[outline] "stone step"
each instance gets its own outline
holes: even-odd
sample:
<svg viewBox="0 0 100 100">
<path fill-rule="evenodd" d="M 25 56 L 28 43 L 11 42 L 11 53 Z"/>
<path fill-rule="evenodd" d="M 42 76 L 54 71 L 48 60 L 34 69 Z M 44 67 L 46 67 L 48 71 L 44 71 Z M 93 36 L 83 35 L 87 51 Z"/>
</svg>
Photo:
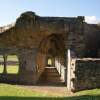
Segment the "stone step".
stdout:
<svg viewBox="0 0 100 100">
<path fill-rule="evenodd" d="M 40 81 L 45 82 L 58 82 L 58 83 L 62 81 L 58 78 L 42 78 L 42 80 Z"/>
<path fill-rule="evenodd" d="M 56 73 L 46 73 L 48 74 L 45 73 L 41 76 L 44 77 L 60 77 L 60 75 Z"/>
<path fill-rule="evenodd" d="M 59 78 L 60 76 L 56 68 L 53 68 L 49 69 L 51 68 L 47 69 L 47 67 L 42 75 L 45 77 L 53 77 L 51 76 L 56 77 L 58 76 Z"/>
<path fill-rule="evenodd" d="M 47 72 L 57 72 L 57 69 L 54 67 L 46 67 L 45 70 Z"/>
<path fill-rule="evenodd" d="M 46 76 L 59 76 L 60 78 L 60 74 L 57 72 L 46 72 L 46 71 L 41 75 Z"/>
<path fill-rule="evenodd" d="M 56 68 L 54 67 L 46 67 L 43 73 L 40 78 L 39 82 L 46 83 L 52 83 L 57 84 L 61 83 L 60 75 L 59 74 Z"/>
</svg>

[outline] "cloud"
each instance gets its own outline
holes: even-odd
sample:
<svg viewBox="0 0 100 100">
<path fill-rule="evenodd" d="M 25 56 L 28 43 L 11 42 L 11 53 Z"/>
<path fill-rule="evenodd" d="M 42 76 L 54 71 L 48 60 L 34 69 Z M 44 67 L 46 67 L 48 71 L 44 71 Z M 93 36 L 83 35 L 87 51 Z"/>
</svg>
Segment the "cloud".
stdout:
<svg viewBox="0 0 100 100">
<path fill-rule="evenodd" d="M 92 24 L 97 24 L 99 22 L 97 18 L 95 17 L 97 16 L 85 16 L 85 22 Z"/>
</svg>

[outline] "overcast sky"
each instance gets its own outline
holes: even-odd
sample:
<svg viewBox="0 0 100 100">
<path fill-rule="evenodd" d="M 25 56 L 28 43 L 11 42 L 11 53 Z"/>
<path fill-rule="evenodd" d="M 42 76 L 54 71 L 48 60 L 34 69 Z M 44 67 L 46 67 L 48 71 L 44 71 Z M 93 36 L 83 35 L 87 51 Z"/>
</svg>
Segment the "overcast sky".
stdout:
<svg viewBox="0 0 100 100">
<path fill-rule="evenodd" d="M 37 15 L 44 16 L 62 16 L 67 17 L 82 16 L 86 16 L 86 21 L 89 23 L 96 23 L 100 22 L 100 0 L 0 0 L 0 26 L 12 23 L 13 22 L 15 22 L 17 17 L 21 15 L 20 14 L 26 11 L 31 11 L 36 12 Z"/>
</svg>

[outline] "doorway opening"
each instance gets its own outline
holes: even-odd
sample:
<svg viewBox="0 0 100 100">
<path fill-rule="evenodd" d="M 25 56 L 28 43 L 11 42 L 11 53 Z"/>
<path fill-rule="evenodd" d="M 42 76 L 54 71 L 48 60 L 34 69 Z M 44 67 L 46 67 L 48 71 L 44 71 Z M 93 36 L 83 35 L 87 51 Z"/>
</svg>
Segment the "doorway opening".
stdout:
<svg viewBox="0 0 100 100">
<path fill-rule="evenodd" d="M 6 64 L 7 68 L 6 71 L 7 69 L 7 74 L 18 74 L 19 72 L 19 61 L 17 55 L 8 55 L 7 58 L 7 66 Z"/>
<path fill-rule="evenodd" d="M 47 62 L 48 67 L 51 67 L 52 65 L 52 60 L 53 59 L 49 58 L 48 57 Z"/>
</svg>

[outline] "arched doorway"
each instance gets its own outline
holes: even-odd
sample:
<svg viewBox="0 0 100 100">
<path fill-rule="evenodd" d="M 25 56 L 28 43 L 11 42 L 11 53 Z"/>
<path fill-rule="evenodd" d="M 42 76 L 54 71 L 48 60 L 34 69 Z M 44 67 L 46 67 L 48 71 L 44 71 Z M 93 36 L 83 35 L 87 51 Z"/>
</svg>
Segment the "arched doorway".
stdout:
<svg viewBox="0 0 100 100">
<path fill-rule="evenodd" d="M 46 63 L 47 67 L 55 67 L 55 57 L 51 56 L 47 56 L 46 61 L 47 65 Z"/>
<path fill-rule="evenodd" d="M 55 67 L 55 58 L 59 58 L 57 57 L 63 58 L 65 53 L 64 50 L 65 50 L 65 46 L 64 42 L 65 44 L 64 37 L 60 34 L 53 34 L 49 36 L 42 40 L 42 41 L 39 47 L 39 52 L 40 52 L 45 55 L 46 55 L 45 62 L 46 60 L 46 65 L 43 67 L 45 67 L 43 72 L 40 77 L 40 81 L 41 79 L 43 83 L 44 82 L 58 84 L 62 82 L 61 75 L 61 74 L 65 74 L 63 73 L 59 73 L 62 72 L 57 70 L 60 69 L 62 67 L 61 61 L 58 61 L 59 65 L 59 66 L 58 65 L 57 63 Z M 57 67 L 59 67 L 61 67 L 59 68 Z"/>
<path fill-rule="evenodd" d="M 47 66 L 51 67 L 52 65 L 52 58 L 48 57 L 47 60 Z"/>
</svg>

